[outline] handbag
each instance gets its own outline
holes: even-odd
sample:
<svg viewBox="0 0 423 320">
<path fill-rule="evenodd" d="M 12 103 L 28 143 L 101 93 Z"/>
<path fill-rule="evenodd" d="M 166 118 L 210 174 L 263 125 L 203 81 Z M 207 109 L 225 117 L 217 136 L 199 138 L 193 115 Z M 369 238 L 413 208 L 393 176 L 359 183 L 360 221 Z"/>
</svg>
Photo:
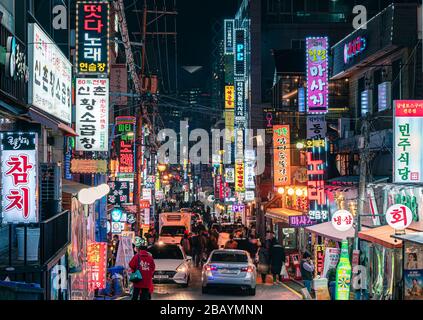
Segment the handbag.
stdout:
<svg viewBox="0 0 423 320">
<path fill-rule="evenodd" d="M 285 263 L 284 265 L 283 263 L 280 274 L 282 277 L 289 277 L 289 275 L 287 271 Z"/>
<path fill-rule="evenodd" d="M 131 273 L 129 280 L 130 282 L 135 283 L 139 282 L 143 280 L 142 274 L 138 268 L 135 272 Z M 139 269 L 140 262 L 140 258 L 138 254 L 138 261 L 137 265 Z"/>
</svg>

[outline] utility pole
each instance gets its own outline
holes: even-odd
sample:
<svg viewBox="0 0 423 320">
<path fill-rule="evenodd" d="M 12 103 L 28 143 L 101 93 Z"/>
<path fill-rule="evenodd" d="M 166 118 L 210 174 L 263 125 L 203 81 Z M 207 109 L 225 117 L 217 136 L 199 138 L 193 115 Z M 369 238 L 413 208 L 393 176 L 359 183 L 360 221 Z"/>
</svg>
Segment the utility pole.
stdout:
<svg viewBox="0 0 423 320">
<path fill-rule="evenodd" d="M 361 229 L 361 218 L 364 214 L 363 210 L 364 206 L 364 203 L 366 200 L 367 168 L 370 156 L 369 143 L 370 130 L 369 129 L 370 124 L 369 121 L 369 114 L 366 114 L 363 120 L 362 127 L 362 134 L 361 139 L 363 144 L 360 159 L 360 169 L 359 190 L 359 194 L 356 219 L 355 234 L 355 249 L 359 251 L 359 241 L 358 234 Z"/>
</svg>

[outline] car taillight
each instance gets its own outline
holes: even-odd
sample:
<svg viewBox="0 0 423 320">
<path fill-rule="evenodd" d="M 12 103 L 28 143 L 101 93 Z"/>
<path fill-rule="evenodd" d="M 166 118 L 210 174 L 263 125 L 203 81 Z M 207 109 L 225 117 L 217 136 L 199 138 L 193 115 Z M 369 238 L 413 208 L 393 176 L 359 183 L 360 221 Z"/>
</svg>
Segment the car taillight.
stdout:
<svg viewBox="0 0 423 320">
<path fill-rule="evenodd" d="M 211 265 L 207 265 L 205 266 L 204 267 L 205 271 L 215 271 L 217 270 L 216 266 Z"/>
<path fill-rule="evenodd" d="M 248 267 L 243 267 L 241 268 L 241 272 L 246 272 L 251 273 L 253 272 L 253 268 L 250 266 Z"/>
</svg>

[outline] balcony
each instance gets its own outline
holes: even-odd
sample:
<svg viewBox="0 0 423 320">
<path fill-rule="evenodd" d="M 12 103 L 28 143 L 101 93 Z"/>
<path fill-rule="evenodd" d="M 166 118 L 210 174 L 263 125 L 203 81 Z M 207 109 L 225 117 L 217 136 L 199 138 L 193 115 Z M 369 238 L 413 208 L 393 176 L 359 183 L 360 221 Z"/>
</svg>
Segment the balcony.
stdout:
<svg viewBox="0 0 423 320">
<path fill-rule="evenodd" d="M 65 211 L 56 215 L 51 218 L 36 224 L 10 224 L 0 226 L 0 274 L 11 267 L 17 272 L 43 271 L 48 264 L 59 254 L 65 251 L 70 242 L 70 211 Z"/>
</svg>

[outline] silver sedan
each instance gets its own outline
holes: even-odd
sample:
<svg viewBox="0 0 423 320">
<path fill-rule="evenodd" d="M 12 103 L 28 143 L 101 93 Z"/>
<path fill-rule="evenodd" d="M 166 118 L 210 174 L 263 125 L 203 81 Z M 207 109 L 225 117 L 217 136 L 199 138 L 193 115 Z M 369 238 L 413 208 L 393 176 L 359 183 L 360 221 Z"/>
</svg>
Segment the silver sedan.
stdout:
<svg viewBox="0 0 423 320">
<path fill-rule="evenodd" d="M 209 288 L 219 287 L 220 288 L 234 287 L 243 289 L 248 291 L 249 294 L 254 296 L 256 292 L 256 268 L 248 253 L 242 250 L 220 249 L 212 252 L 202 271 L 202 293 L 208 293 Z"/>
</svg>

